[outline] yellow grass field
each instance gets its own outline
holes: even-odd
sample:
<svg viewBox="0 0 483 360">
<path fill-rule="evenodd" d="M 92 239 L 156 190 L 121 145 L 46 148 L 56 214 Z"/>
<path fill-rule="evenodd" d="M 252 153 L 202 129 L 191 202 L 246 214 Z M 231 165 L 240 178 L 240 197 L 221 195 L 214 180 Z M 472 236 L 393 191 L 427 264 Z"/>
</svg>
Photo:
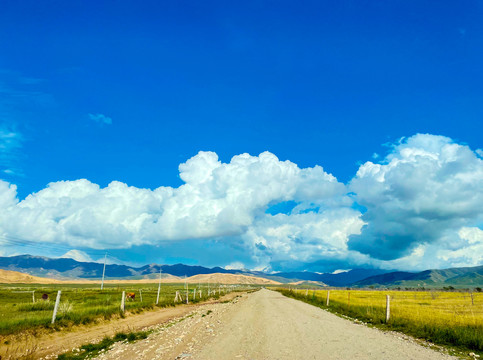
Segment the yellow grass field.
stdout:
<svg viewBox="0 0 483 360">
<path fill-rule="evenodd" d="M 387 326 L 438 343 L 459 346 L 483 352 L 483 293 L 424 291 L 398 291 L 358 290 L 335 290 L 330 290 L 329 309 L 375 324 L 385 324 L 386 300 L 386 295 L 390 295 L 390 318 Z M 312 290 L 300 289 L 291 291 L 293 297 L 325 307 L 328 290 Z M 290 296 L 290 292 L 282 291 Z"/>
</svg>

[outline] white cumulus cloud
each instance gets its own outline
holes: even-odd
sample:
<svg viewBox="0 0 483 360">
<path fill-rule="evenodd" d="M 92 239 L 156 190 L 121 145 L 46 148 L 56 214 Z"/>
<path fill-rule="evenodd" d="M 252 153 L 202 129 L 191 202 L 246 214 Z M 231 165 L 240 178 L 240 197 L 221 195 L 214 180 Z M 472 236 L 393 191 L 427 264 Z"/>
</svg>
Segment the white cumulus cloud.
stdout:
<svg viewBox="0 0 483 360">
<path fill-rule="evenodd" d="M 102 124 L 111 125 L 112 123 L 112 118 L 110 118 L 110 117 L 100 113 L 95 114 L 89 113 L 88 115 L 89 119 L 99 123 Z"/>
<path fill-rule="evenodd" d="M 68 258 L 81 262 L 94 262 L 94 260 L 86 253 L 80 250 L 72 249 L 67 252 L 61 256 L 59 257 L 62 258 Z"/>
<path fill-rule="evenodd" d="M 222 163 L 215 152 L 201 152 L 179 166 L 180 177 L 184 183 L 176 188 L 162 186 L 153 190 L 133 187 L 115 180 L 104 188 L 85 179 L 55 182 L 19 202 L 15 185 L 0 180 L 0 235 L 77 249 L 127 249 L 136 245 L 185 244 L 207 243 L 246 254 L 242 259 L 232 258 L 218 265 L 274 270 L 307 268 L 318 272 L 370 266 L 392 269 L 418 269 L 466 264 L 475 265 L 482 262 L 483 186 L 483 160 L 467 146 L 458 144 L 446 137 L 422 134 L 399 140 L 379 162 L 369 161 L 362 165 L 347 186 L 320 167 L 300 168 L 294 162 L 280 160 L 269 151 L 256 156 L 241 154 L 233 157 L 230 162 Z M 90 255 L 75 250 L 64 255 L 79 258 Z"/>
<path fill-rule="evenodd" d="M 241 262 L 237 261 L 229 264 L 224 267 L 227 270 L 242 270 L 246 268 L 244 264 Z"/>
<path fill-rule="evenodd" d="M 310 240 L 302 240 L 308 244 L 299 248 L 293 244 L 283 246 L 275 234 L 278 230 L 283 239 L 291 239 L 282 230 L 278 218 L 264 212 L 273 204 L 285 201 L 296 201 L 302 209 L 304 204 L 318 204 L 335 208 L 323 216 L 312 213 L 300 214 L 295 213 L 288 221 L 292 230 L 315 239 L 327 239 L 331 237 L 332 246 L 343 247 L 345 223 L 333 222 L 339 229 L 329 229 L 328 219 L 339 210 L 341 216 L 357 220 L 358 212 L 346 208 L 350 201 L 345 194 L 345 186 L 319 166 L 302 169 L 290 161 L 281 161 L 268 151 L 256 156 L 244 154 L 233 157 L 229 163 L 221 163 L 213 152 L 201 152 L 180 166 L 180 176 L 186 183 L 177 188 L 161 187 L 154 190 L 135 188 L 119 182 L 113 182 L 103 188 L 84 179 L 51 183 L 44 189 L 19 202 L 16 196 L 16 187 L 5 182 L 0 183 L 0 203 L 5 211 L 0 212 L 0 231 L 22 238 L 50 243 L 64 243 L 70 246 L 97 249 L 128 248 L 134 245 L 156 244 L 162 241 L 182 241 L 188 239 L 218 238 L 226 236 L 242 236 L 250 249 L 256 245 L 248 234 L 255 231 L 265 238 L 266 247 L 275 253 L 290 248 L 294 255 L 309 258 Z M 275 258 L 285 258 L 284 254 Z"/>
<path fill-rule="evenodd" d="M 22 173 L 18 168 L 18 159 L 20 155 L 20 151 L 22 147 L 24 139 L 23 135 L 18 131 L 16 131 L 12 125 L 0 124 L 0 169 L 4 174 L 11 175 L 21 175 Z"/>
<path fill-rule="evenodd" d="M 399 142 L 381 163 L 367 162 L 360 167 L 355 178 L 351 181 L 350 188 L 356 195 L 356 201 L 367 209 L 362 218 L 367 223 L 360 235 L 352 236 L 349 242 L 349 248 L 381 260 L 399 259 L 412 254 L 421 245 L 427 245 L 439 249 L 455 250 L 464 245 L 458 233 L 462 227 L 481 224 L 483 218 L 483 161 L 468 146 L 455 143 L 447 137 L 424 134 L 419 134 Z"/>
</svg>

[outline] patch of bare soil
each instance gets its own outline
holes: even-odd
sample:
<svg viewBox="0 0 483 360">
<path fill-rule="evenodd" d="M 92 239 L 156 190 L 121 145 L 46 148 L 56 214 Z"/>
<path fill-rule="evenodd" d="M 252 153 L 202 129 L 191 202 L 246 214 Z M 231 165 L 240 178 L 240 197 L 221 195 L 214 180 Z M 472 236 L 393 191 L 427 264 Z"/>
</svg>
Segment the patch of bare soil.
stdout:
<svg viewBox="0 0 483 360">
<path fill-rule="evenodd" d="M 13 283 L 44 284 L 51 284 L 62 283 L 61 281 L 53 279 L 47 278 L 38 277 L 23 273 L 14 271 L 0 269 L 0 283 L 9 284 Z"/>
<path fill-rule="evenodd" d="M 231 284 L 239 284 L 248 285 L 252 284 L 265 285 L 280 285 L 281 283 L 276 281 L 259 277 L 237 274 L 212 273 L 214 274 L 200 274 L 189 277 L 187 280 L 188 283 L 208 283 Z"/>
</svg>

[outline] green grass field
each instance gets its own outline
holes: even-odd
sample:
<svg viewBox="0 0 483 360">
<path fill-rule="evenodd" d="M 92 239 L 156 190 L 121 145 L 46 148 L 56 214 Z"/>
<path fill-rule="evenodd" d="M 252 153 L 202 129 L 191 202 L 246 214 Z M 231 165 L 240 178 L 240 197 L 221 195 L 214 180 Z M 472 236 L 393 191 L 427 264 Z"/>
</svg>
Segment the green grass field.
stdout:
<svg viewBox="0 0 483 360">
<path fill-rule="evenodd" d="M 136 293 L 135 301 L 125 300 L 125 313 L 137 313 L 157 307 L 167 307 L 176 305 L 174 301 L 176 291 L 179 291 L 185 302 L 186 296 L 185 284 L 162 284 L 159 303 L 155 306 L 158 288 L 157 284 L 107 284 L 101 292 L 99 286 L 75 284 L 29 285 L 16 285 L 0 285 L 0 335 L 7 335 L 29 330 L 65 328 L 74 325 L 90 323 L 99 319 L 107 319 L 126 316 L 120 309 L 123 291 Z M 208 297 L 208 284 L 197 285 L 189 284 L 189 303 L 197 302 L 219 297 L 219 286 L 211 285 L 211 292 L 216 288 L 216 294 L 211 293 Z M 51 324 L 52 317 L 56 296 L 58 290 L 61 290 L 61 298 L 55 324 Z M 247 288 L 241 286 L 233 288 L 221 286 L 222 294 Z M 46 301 L 41 299 L 43 294 L 47 294 L 50 299 Z M 196 287 L 196 299 L 193 299 L 193 291 Z M 35 301 L 34 303 L 31 291 L 35 291 Z M 203 292 L 199 298 L 199 290 Z"/>
</svg>

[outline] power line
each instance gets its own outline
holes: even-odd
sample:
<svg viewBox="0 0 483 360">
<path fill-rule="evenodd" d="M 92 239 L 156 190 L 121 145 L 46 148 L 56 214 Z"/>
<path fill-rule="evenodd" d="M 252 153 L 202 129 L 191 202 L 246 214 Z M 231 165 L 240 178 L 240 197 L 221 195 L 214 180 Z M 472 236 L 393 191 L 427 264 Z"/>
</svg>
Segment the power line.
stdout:
<svg viewBox="0 0 483 360">
<path fill-rule="evenodd" d="M 0 235 L 0 241 L 1 245 L 7 246 L 28 247 L 34 248 L 38 250 L 53 251 L 57 251 L 59 250 L 64 251 L 68 251 L 72 250 L 76 246 L 71 245 L 67 245 L 55 243 L 45 242 L 41 242 L 33 240 L 29 240 L 9 235 Z M 104 255 L 104 252 L 100 250 L 99 251 L 86 249 L 81 251 L 89 255 L 95 255 L 100 256 Z"/>
</svg>

